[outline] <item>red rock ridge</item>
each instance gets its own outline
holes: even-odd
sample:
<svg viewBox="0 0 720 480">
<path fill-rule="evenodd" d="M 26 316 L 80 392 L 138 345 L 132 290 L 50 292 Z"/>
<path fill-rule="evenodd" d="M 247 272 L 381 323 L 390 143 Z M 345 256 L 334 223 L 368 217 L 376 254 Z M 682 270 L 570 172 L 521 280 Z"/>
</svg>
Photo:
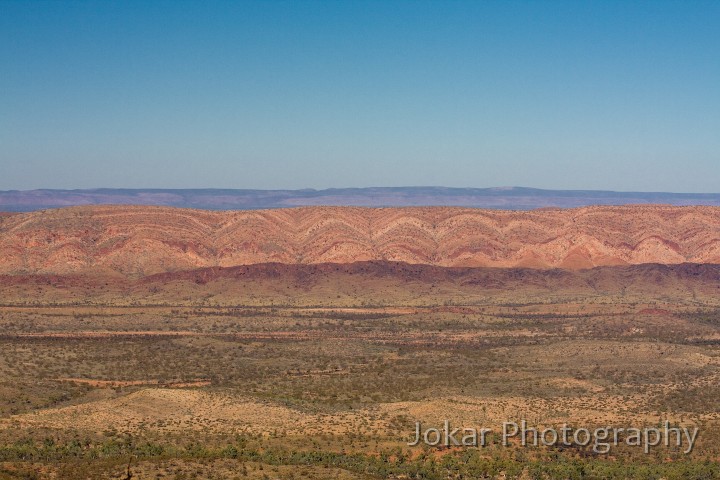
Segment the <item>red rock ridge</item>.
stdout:
<svg viewBox="0 0 720 480">
<path fill-rule="evenodd" d="M 641 264 L 720 263 L 720 207 L 610 206 L 528 211 L 512 211 L 446 207 L 372 208 L 340 207 L 315 207 L 246 211 L 212 211 L 140 206 L 92 206 L 49 210 L 0 217 L 0 274 L 63 274 L 93 271 L 138 276 L 204 267 L 245 265 L 269 262 L 292 264 L 343 263 L 372 260 L 384 260 L 441 266 L 563 268 L 574 269 L 611 265 Z"/>
</svg>

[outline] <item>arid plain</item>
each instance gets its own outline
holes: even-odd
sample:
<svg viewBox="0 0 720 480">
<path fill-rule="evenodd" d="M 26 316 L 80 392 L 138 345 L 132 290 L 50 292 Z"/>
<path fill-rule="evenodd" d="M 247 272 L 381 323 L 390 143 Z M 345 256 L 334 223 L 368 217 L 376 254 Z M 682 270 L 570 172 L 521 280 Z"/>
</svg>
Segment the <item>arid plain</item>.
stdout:
<svg viewBox="0 0 720 480">
<path fill-rule="evenodd" d="M 720 478 L 720 208 L 655 206 L 591 207 L 520 212 L 455 208 L 359 208 L 327 207 L 221 212 L 154 207 L 93 206 L 0 215 L 0 478 L 426 478 Z M 604 455 L 582 445 L 522 447 L 516 441 L 506 447 L 495 434 L 484 448 L 411 445 L 415 424 L 487 427 L 498 433 L 503 422 L 525 419 L 534 426 L 649 428 L 665 424 L 700 429 L 693 452 L 661 444 L 649 450 L 621 444 Z"/>
</svg>

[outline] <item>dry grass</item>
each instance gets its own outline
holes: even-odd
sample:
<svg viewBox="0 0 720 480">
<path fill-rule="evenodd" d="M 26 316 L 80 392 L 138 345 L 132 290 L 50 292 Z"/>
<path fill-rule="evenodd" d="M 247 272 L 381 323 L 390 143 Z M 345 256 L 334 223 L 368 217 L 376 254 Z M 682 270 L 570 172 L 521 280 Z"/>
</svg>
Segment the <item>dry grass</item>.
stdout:
<svg viewBox="0 0 720 480">
<path fill-rule="evenodd" d="M 84 305 L 7 306 L 0 308 L 0 445 L 11 446 L 20 439 L 36 442 L 81 442 L 87 451 L 108 442 L 151 442 L 173 448 L 192 442 L 219 448 L 241 436 L 255 449 L 279 448 L 329 452 L 355 452 L 373 456 L 396 449 L 418 456 L 405 445 L 417 420 L 434 425 L 447 418 L 455 425 L 497 428 L 503 421 L 525 419 L 538 425 L 651 425 L 663 420 L 702 427 L 696 459 L 718 458 L 720 439 L 715 432 L 720 422 L 717 406 L 720 378 L 719 312 L 716 297 L 671 290 L 629 295 L 579 295 L 573 287 L 542 298 L 534 289 L 527 297 L 522 290 L 482 295 L 445 283 L 436 283 L 437 296 L 420 297 L 414 284 L 400 282 L 384 292 L 386 305 L 372 307 L 346 296 L 333 299 L 322 290 L 329 305 L 320 307 L 317 294 L 303 306 L 255 305 L 235 289 L 235 305 L 202 305 L 178 299 L 173 305 L 146 307 L 98 301 L 105 293 Z M 348 471 L 309 465 L 299 468 L 276 462 L 213 458 L 203 463 L 194 452 L 185 456 L 148 454 L 133 465 L 138 478 L 264 478 L 368 478 Z M 21 477 L 23 469 L 46 478 L 118 478 L 128 459 L 120 456 L 88 460 L 83 466 L 88 476 L 71 477 L 67 470 L 74 460 L 68 456 L 59 461 L 8 462 L 0 470 L 0 478 Z"/>
</svg>

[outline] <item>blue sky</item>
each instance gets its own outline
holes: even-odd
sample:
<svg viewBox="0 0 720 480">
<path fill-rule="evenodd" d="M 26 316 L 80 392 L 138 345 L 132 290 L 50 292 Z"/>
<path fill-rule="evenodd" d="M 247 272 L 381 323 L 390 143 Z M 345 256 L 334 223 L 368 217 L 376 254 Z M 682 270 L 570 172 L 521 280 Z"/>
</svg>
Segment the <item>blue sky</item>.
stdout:
<svg viewBox="0 0 720 480">
<path fill-rule="evenodd" d="M 0 189 L 126 187 L 308 188 L 428 185 L 479 187 L 517 185 L 543 188 L 705 192 L 720 191 L 720 2 L 606 1 L 528 2 L 484 1 L 172 2 L 58 2 L 0 0 Z"/>
</svg>

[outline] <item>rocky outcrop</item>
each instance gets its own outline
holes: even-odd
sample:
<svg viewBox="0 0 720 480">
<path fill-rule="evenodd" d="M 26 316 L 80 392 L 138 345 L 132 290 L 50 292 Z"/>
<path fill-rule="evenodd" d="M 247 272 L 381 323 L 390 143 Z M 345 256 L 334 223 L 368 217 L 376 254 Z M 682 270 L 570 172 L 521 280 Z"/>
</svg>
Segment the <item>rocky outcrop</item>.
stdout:
<svg viewBox="0 0 720 480">
<path fill-rule="evenodd" d="M 276 262 L 290 264 L 345 263 L 376 260 L 459 267 L 517 267 L 577 269 L 608 265 L 704 263 L 720 264 L 720 207 L 625 206 L 515 211 L 442 207 L 392 208 L 317 207 L 246 211 L 210 211 L 140 206 L 92 206 L 48 210 L 0 217 L 0 274 L 59 274 L 97 272 L 137 276 L 215 266 L 232 266 Z"/>
</svg>

